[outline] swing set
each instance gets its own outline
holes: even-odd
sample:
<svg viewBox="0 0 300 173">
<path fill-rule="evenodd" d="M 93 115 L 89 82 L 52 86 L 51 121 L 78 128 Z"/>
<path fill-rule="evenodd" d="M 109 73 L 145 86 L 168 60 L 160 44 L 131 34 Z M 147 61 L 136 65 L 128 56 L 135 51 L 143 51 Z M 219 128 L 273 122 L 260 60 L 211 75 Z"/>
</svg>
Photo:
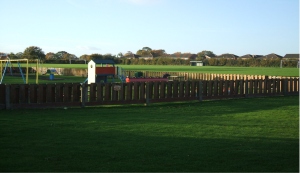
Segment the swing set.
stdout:
<svg viewBox="0 0 300 173">
<path fill-rule="evenodd" d="M 10 73 L 12 77 L 13 75 L 12 62 L 17 62 L 18 67 L 22 78 L 24 83 L 24 84 L 28 84 L 28 71 L 29 73 L 28 66 L 28 59 L 11 59 L 8 57 L 5 59 L 0 59 L 0 69 L 1 75 L 0 84 L 2 84 L 4 78 L 8 68 Z M 25 60 L 26 64 L 26 73 L 24 78 L 24 76 L 23 71 L 21 67 L 20 62 L 24 62 Z M 36 84 L 38 84 L 38 64 L 39 60 L 37 58 L 36 63 Z"/>
</svg>

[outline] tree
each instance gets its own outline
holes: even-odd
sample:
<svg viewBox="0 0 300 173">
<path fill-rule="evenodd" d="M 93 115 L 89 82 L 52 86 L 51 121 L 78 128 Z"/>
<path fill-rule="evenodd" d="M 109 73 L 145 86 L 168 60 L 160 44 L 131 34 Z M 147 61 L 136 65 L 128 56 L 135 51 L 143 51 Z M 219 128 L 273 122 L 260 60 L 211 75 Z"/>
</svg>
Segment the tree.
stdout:
<svg viewBox="0 0 300 173">
<path fill-rule="evenodd" d="M 13 59 L 18 59 L 18 57 L 13 53 L 11 53 L 7 55 L 10 57 L 8 58 Z"/>
<path fill-rule="evenodd" d="M 197 53 L 198 58 L 202 59 L 200 60 L 206 59 L 206 56 L 213 57 L 217 56 L 211 51 L 204 50 L 201 52 Z"/>
<path fill-rule="evenodd" d="M 103 54 L 103 59 L 114 59 L 116 57 L 112 55 L 113 54 L 108 53 L 104 55 Z"/>
<path fill-rule="evenodd" d="M 152 56 L 152 49 L 148 47 L 143 47 L 143 48 L 138 50 L 136 53 L 137 55 L 144 56 Z"/>
<path fill-rule="evenodd" d="M 164 49 L 159 49 L 157 50 L 152 50 L 151 53 L 153 56 L 153 57 L 157 57 L 164 56 L 166 53 Z"/>
<path fill-rule="evenodd" d="M 38 59 L 43 60 L 45 59 L 45 55 L 41 48 L 40 48 L 36 46 L 31 46 L 25 49 L 23 54 L 23 58 L 32 59 Z"/>
<path fill-rule="evenodd" d="M 23 56 L 23 52 L 18 52 L 16 55 L 18 59 L 21 59 Z"/>
<path fill-rule="evenodd" d="M 71 63 L 72 60 L 76 60 L 79 58 L 75 55 L 73 54 L 69 54 L 65 57 L 69 60 L 70 65 Z"/>
<path fill-rule="evenodd" d="M 121 52 L 117 54 L 117 58 L 123 58 L 124 56 L 122 52 Z"/>
<path fill-rule="evenodd" d="M 45 59 L 47 60 L 51 60 L 56 59 L 55 56 L 56 55 L 52 52 L 50 52 L 46 54 Z"/>
<path fill-rule="evenodd" d="M 103 59 L 103 55 L 99 54 L 93 54 L 89 56 L 90 58 L 90 60 Z"/>
<path fill-rule="evenodd" d="M 89 61 L 90 60 L 90 56 L 85 54 L 79 57 L 80 60 L 85 60 Z"/>
<path fill-rule="evenodd" d="M 124 57 L 129 58 L 133 58 L 134 56 L 134 55 L 131 51 L 127 51 L 127 53 L 125 53 Z"/>
<path fill-rule="evenodd" d="M 151 52 L 153 50 L 151 48 L 147 47 L 143 47 L 142 50 L 147 52 Z"/>
<path fill-rule="evenodd" d="M 67 60 L 69 55 L 69 53 L 65 51 L 60 51 L 55 54 L 55 59 L 62 60 Z"/>
</svg>

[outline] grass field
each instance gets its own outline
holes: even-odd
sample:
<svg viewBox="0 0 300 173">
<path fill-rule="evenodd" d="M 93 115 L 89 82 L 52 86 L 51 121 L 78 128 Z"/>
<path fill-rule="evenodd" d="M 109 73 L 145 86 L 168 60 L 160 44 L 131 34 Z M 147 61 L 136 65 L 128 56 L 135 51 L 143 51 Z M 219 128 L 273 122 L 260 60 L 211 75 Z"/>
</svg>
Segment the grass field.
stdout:
<svg viewBox="0 0 300 173">
<path fill-rule="evenodd" d="M 190 72 L 205 73 L 228 74 L 237 74 L 256 75 L 260 75 L 281 76 L 299 76 L 299 69 L 297 68 L 288 68 L 266 67 L 238 67 L 216 66 L 204 66 L 200 67 L 194 66 L 175 66 L 153 65 L 116 65 L 120 67 L 121 67 L 125 70 L 135 70 L 154 71 L 183 72 Z M 85 69 L 87 68 L 87 64 L 43 64 L 42 67 L 55 68 L 78 68 Z M 33 63 L 33 67 L 35 67 L 34 65 Z"/>
<path fill-rule="evenodd" d="M 66 109 L 26 110 L 0 110 L 0 172 L 112 172 L 140 172 L 144 171 L 155 172 L 271 172 L 299 172 L 299 96 L 286 97 L 258 98 L 247 99 L 161 104 L 153 104 L 148 107 L 134 105 L 117 107 L 98 107 Z"/>
<path fill-rule="evenodd" d="M 148 65 L 120 65 L 124 70 L 145 71 L 151 71 L 174 72 L 187 72 L 204 73 L 227 74 L 231 74 L 254 75 L 261 75 L 280 76 L 299 77 L 299 69 L 295 68 L 276 68 L 254 67 L 231 67 L 209 66 L 200 67 L 192 66 L 170 66 Z M 86 77 L 64 76 L 55 76 L 55 80 L 49 80 L 49 75 L 39 75 L 39 83 L 81 83 L 85 81 Z M 87 68 L 87 65 L 79 64 L 43 64 L 42 67 L 55 68 L 79 68 L 83 69 Z M 23 83 L 23 79 L 19 76 L 11 77 L 9 74 L 4 77 L 3 83 L 15 84 L 16 83 Z M 35 75 L 33 74 L 29 76 L 29 84 L 35 84 Z"/>
<path fill-rule="evenodd" d="M 70 76 L 59 75 L 55 75 L 54 80 L 50 80 L 49 77 L 50 79 L 49 75 L 40 75 L 39 78 L 38 83 L 41 84 L 46 84 L 63 83 L 82 83 L 85 81 L 86 77 Z M 6 75 L 4 78 L 2 83 L 5 84 L 24 84 L 24 82 L 21 76 L 14 76 Z M 36 82 L 36 78 L 35 74 L 31 74 L 28 78 L 28 83 L 31 84 L 35 84 Z"/>
</svg>

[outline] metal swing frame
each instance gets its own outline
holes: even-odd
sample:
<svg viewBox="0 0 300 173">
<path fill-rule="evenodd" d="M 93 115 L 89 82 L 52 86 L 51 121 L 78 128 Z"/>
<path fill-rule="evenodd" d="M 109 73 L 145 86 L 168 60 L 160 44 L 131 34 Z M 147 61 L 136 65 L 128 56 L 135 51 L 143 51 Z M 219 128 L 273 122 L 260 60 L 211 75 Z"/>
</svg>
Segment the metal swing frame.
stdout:
<svg viewBox="0 0 300 173">
<path fill-rule="evenodd" d="M 23 80 L 24 82 L 24 84 L 28 84 L 28 59 L 12 59 L 8 58 L 4 60 L 0 60 L 0 66 L 1 78 L 0 83 L 1 85 L 4 78 L 8 65 L 10 64 L 10 70 L 12 76 L 11 62 L 17 62 L 18 64 L 19 69 Z M 26 80 L 25 78 L 20 65 L 20 61 L 26 61 Z M 5 62 L 5 66 L 3 70 L 3 67 L 2 62 Z"/>
</svg>

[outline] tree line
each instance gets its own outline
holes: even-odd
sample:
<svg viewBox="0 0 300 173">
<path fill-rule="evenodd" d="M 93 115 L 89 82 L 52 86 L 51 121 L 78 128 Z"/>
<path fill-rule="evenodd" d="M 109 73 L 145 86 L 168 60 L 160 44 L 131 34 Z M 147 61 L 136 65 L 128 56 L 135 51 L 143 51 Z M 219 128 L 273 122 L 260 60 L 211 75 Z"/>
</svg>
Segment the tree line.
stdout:
<svg viewBox="0 0 300 173">
<path fill-rule="evenodd" d="M 138 50 L 135 54 L 130 51 L 124 54 L 120 53 L 116 55 L 108 54 L 99 54 L 83 55 L 78 57 L 65 51 L 60 51 L 56 53 L 50 52 L 45 54 L 42 49 L 36 46 L 30 46 L 23 51 L 15 54 L 13 52 L 7 55 L 12 59 L 25 59 L 34 60 L 38 59 L 45 63 L 51 63 L 64 64 L 69 63 L 76 64 L 86 64 L 89 60 L 106 59 L 114 60 L 115 64 L 132 65 L 190 65 L 190 59 L 173 58 L 175 57 L 179 57 L 183 54 L 180 52 L 175 52 L 172 57 L 168 54 L 163 49 L 153 50 L 148 47 L 144 47 Z M 206 59 L 207 56 L 212 57 L 217 56 L 211 51 L 204 50 L 196 54 L 197 56 L 192 60 L 201 61 L 207 66 L 229 66 L 252 67 L 280 67 L 280 58 L 274 59 L 259 59 L 259 58 L 241 59 L 212 58 Z M 296 67 L 298 62 L 294 61 L 284 61 L 282 65 L 285 67 Z M 141 57 L 148 57 L 148 59 L 144 58 L 138 58 Z M 190 54 L 189 52 L 184 54 Z"/>
</svg>

